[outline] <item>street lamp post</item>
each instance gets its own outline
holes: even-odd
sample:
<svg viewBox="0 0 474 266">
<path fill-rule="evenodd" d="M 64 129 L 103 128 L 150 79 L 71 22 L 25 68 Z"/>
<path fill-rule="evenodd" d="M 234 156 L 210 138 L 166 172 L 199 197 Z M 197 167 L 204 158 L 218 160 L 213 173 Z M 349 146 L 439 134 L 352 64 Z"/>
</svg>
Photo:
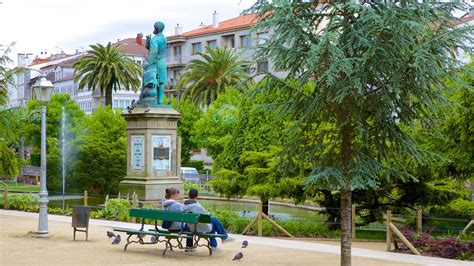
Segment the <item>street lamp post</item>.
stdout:
<svg viewBox="0 0 474 266">
<path fill-rule="evenodd" d="M 48 195 L 46 183 L 46 114 L 47 106 L 45 105 L 50 99 L 54 85 L 47 79 L 42 72 L 41 75 L 32 86 L 33 92 L 37 100 L 38 101 L 44 104 L 41 109 L 41 117 L 42 115 L 41 124 L 41 173 L 39 199 L 40 206 L 39 213 L 39 222 L 38 227 L 37 236 L 48 236 L 48 220 L 47 213 L 48 209 L 47 205 L 49 200 L 48 199 Z"/>
</svg>

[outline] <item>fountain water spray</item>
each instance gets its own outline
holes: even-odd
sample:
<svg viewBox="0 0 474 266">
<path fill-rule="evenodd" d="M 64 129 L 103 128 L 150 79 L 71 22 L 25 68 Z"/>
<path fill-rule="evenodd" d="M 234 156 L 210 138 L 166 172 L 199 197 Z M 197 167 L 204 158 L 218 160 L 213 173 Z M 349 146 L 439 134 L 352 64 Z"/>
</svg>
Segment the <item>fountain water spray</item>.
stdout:
<svg viewBox="0 0 474 266">
<path fill-rule="evenodd" d="M 65 173 L 66 175 L 65 168 L 65 158 L 66 157 L 65 150 L 66 152 L 65 145 L 66 141 L 65 140 L 65 126 L 66 120 L 65 109 L 63 105 L 62 110 L 61 130 L 61 136 L 62 156 L 62 208 L 64 211 L 65 207 Z"/>
</svg>

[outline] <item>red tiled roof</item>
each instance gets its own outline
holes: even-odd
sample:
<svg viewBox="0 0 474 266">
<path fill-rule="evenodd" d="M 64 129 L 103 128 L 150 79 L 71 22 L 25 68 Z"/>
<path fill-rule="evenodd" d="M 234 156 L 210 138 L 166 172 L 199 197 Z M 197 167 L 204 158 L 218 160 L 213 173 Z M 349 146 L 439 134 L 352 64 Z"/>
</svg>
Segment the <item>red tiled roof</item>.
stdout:
<svg viewBox="0 0 474 266">
<path fill-rule="evenodd" d="M 257 18 L 256 14 L 248 14 L 220 22 L 218 27 L 214 28 L 213 25 L 205 26 L 191 31 L 185 32 L 179 35 L 168 36 L 168 39 L 173 40 L 171 39 L 182 37 L 193 37 L 197 36 L 204 35 L 238 29 L 251 27 L 253 25 L 257 23 Z"/>
<path fill-rule="evenodd" d="M 53 60 L 53 59 L 49 57 L 50 58 L 38 58 L 33 60 L 31 64 L 31 66 L 43 63 L 48 62 L 52 60 Z"/>
<path fill-rule="evenodd" d="M 143 44 L 144 42 L 140 45 L 136 43 L 136 38 L 127 38 L 114 43 L 114 45 L 118 45 L 118 49 L 125 54 L 130 55 L 136 55 L 145 57 L 148 53 L 148 51 Z"/>
</svg>

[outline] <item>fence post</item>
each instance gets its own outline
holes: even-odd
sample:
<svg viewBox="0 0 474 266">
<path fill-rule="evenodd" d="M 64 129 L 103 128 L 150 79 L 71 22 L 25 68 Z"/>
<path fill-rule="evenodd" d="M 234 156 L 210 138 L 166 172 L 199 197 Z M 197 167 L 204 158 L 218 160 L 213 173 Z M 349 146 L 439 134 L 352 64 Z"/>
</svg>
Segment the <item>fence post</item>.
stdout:
<svg viewBox="0 0 474 266">
<path fill-rule="evenodd" d="M 132 208 L 136 208 L 137 204 L 137 195 L 134 191 L 132 195 Z M 136 222 L 136 218 L 134 216 L 132 219 L 133 224 L 134 223 Z"/>
<path fill-rule="evenodd" d="M 84 191 L 84 206 L 88 206 L 88 192 L 86 191 Z"/>
<path fill-rule="evenodd" d="M 262 203 L 261 201 L 259 202 L 258 217 L 257 223 L 258 229 L 258 236 L 261 237 L 262 237 Z"/>
<path fill-rule="evenodd" d="M 8 209 L 9 208 L 8 204 L 9 206 L 8 199 L 8 188 L 9 187 L 5 186 L 3 194 L 3 203 L 4 209 Z"/>
<path fill-rule="evenodd" d="M 391 222 L 391 210 L 387 210 L 386 225 L 387 226 L 386 233 L 386 237 L 387 251 L 391 251 L 391 246 L 392 238 L 391 240 L 392 235 L 390 226 Z"/>
<path fill-rule="evenodd" d="M 351 220 L 352 224 L 352 238 L 355 239 L 356 237 L 356 228 L 355 224 L 356 214 L 356 209 L 355 204 L 352 204 L 352 216 L 351 214 L 352 218 Z"/>
<path fill-rule="evenodd" d="M 416 218 L 416 222 L 417 232 L 420 233 L 422 232 L 422 209 L 420 208 L 421 209 L 417 209 L 416 213 L 417 217 Z"/>
</svg>

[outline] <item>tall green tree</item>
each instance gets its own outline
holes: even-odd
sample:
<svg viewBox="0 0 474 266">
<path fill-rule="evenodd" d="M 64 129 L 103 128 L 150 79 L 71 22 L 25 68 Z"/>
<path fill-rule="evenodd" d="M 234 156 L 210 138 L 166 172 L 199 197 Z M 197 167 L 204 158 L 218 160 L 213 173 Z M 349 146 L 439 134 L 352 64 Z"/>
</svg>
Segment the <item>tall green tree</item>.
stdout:
<svg viewBox="0 0 474 266">
<path fill-rule="evenodd" d="M 92 115 L 85 118 L 83 124 L 83 129 L 75 140 L 73 144 L 75 152 L 71 155 L 73 160 L 71 164 L 69 186 L 71 190 L 78 192 L 86 190 L 104 194 L 114 194 L 118 193 L 118 187 L 121 180 L 126 176 L 127 158 L 127 143 L 126 122 L 122 117 L 120 112 L 115 112 L 109 107 L 100 108 L 95 111 Z"/>
<path fill-rule="evenodd" d="M 288 78 L 296 80 L 295 85 L 287 85 L 288 100 L 282 104 L 282 111 L 296 120 L 309 126 L 306 130 L 316 130 L 318 134 L 312 146 L 321 152 L 314 153 L 315 167 L 306 183 L 339 191 L 341 196 L 341 265 L 351 265 L 351 215 L 352 193 L 353 189 L 377 187 L 382 179 L 398 178 L 414 178 L 404 170 L 403 165 L 395 163 L 389 167 L 384 163 L 391 158 L 410 158 L 413 164 L 427 164 L 429 156 L 416 142 L 401 130 L 400 126 L 418 118 L 432 125 L 431 114 L 440 111 L 439 105 L 445 100 L 443 92 L 445 79 L 457 71 L 455 54 L 458 49 L 470 50 L 465 44 L 473 41 L 469 34 L 473 27 L 454 28 L 456 21 L 452 14 L 459 5 L 455 3 L 407 1 L 336 1 L 319 6 L 319 1 L 297 1 L 275 0 L 271 1 L 259 1 L 248 11 L 257 13 L 259 22 L 256 27 L 257 31 L 270 31 L 274 32 L 257 52 L 257 58 L 264 58 L 272 61 L 276 68 L 288 70 Z M 260 85 L 261 89 L 272 89 L 282 81 L 274 78 Z M 336 126 L 331 130 L 319 130 L 318 126 L 325 126 L 328 122 Z M 313 89 L 309 91 L 301 89 L 306 83 L 313 84 Z"/>
<path fill-rule="evenodd" d="M 79 83 L 78 89 L 82 90 L 86 89 L 93 90 L 96 88 L 100 89 L 102 96 L 105 92 L 105 105 L 109 107 L 112 103 L 112 92 L 121 89 L 137 91 L 140 87 L 141 83 L 142 68 L 130 58 L 120 52 L 117 46 L 113 45 L 109 42 L 106 46 L 99 44 L 90 45 L 91 50 L 88 53 L 73 64 L 74 69 L 74 82 Z"/>
<path fill-rule="evenodd" d="M 194 104 L 190 99 L 182 99 L 179 102 L 176 98 L 172 98 L 172 103 L 173 107 L 183 116 L 178 121 L 178 127 L 177 134 L 181 139 L 181 166 L 189 166 L 191 162 L 192 150 L 194 148 L 198 148 L 197 144 L 193 137 L 195 130 L 195 123 L 199 120 L 202 113 L 202 109 Z"/>
<path fill-rule="evenodd" d="M 83 121 L 85 118 L 85 114 L 79 107 L 74 99 L 68 94 L 53 94 L 49 103 L 48 101 L 46 126 L 47 136 L 47 174 L 48 180 L 47 185 L 49 191 L 57 192 L 61 191 L 62 185 L 62 169 L 61 164 L 64 157 L 66 161 L 66 185 L 70 172 L 70 165 L 74 160 L 74 140 L 77 139 L 83 128 Z M 41 118 L 37 112 L 44 103 L 37 102 L 36 100 L 30 100 L 26 111 L 29 115 L 25 116 L 20 120 L 20 124 L 17 128 L 18 134 L 26 140 L 25 144 L 33 148 L 33 157 L 39 156 L 41 139 Z M 66 152 L 63 157 L 61 153 L 62 151 L 61 147 L 62 109 L 64 107 L 67 124 L 65 126 L 65 138 Z"/>
<path fill-rule="evenodd" d="M 219 48 L 213 49 L 207 45 L 205 53 L 198 52 L 200 58 L 191 60 L 187 65 L 184 71 L 180 76 L 177 89 L 185 88 L 184 96 L 191 97 L 196 104 L 205 105 L 209 105 L 216 100 L 217 96 L 225 91 L 227 86 L 239 85 L 246 86 L 249 82 L 248 76 L 246 70 L 247 62 L 238 58 L 234 51 L 227 49 L 221 49 Z"/>
</svg>

